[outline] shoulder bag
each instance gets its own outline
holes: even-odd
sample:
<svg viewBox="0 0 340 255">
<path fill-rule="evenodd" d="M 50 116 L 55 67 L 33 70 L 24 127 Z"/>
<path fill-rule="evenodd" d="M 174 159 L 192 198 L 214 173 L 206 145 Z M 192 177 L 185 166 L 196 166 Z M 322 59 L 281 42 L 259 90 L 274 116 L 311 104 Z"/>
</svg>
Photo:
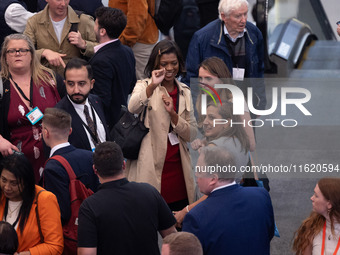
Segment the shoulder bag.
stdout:
<svg viewBox="0 0 340 255">
<path fill-rule="evenodd" d="M 140 147 L 143 139 L 148 132 L 149 132 L 149 128 L 145 128 L 144 121 L 146 113 L 146 105 L 141 113 L 137 116 L 134 114 L 130 113 L 126 107 L 122 105 L 121 112 L 121 116 L 120 120 L 116 123 L 110 133 L 113 140 L 115 142 L 121 147 L 124 157 L 128 159 L 134 160 L 138 158 Z"/>
</svg>

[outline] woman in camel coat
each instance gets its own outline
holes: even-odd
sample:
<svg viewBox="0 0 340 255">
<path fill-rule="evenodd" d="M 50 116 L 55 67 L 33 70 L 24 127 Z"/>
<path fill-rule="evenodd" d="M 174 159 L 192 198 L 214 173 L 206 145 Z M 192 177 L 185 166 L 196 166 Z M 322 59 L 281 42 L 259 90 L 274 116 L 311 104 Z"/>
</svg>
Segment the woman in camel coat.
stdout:
<svg viewBox="0 0 340 255">
<path fill-rule="evenodd" d="M 138 81 L 132 94 L 128 107 L 130 112 L 135 113 L 139 113 L 146 109 L 145 126 L 151 129 L 142 141 L 138 159 L 133 161 L 129 160 L 126 165 L 127 175 L 129 181 L 146 182 L 152 185 L 158 189 L 172 210 L 177 210 L 182 206 L 192 202 L 194 197 L 194 182 L 190 156 L 187 142 L 192 141 L 196 137 L 197 131 L 197 125 L 194 116 L 194 112 L 190 88 L 176 79 L 176 77 L 184 72 L 184 62 L 178 47 L 173 41 L 164 40 L 155 45 L 146 68 L 146 74 L 151 78 Z"/>
</svg>

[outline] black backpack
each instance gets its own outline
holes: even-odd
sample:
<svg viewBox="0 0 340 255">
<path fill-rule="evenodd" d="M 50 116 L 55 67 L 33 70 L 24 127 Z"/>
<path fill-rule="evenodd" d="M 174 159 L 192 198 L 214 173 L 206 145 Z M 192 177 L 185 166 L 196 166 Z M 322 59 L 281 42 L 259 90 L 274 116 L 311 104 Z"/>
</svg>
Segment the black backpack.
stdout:
<svg viewBox="0 0 340 255">
<path fill-rule="evenodd" d="M 156 25 L 158 28 L 162 33 L 167 35 L 170 29 L 175 23 L 177 19 L 181 13 L 182 9 L 182 4 L 183 0 L 155 0 L 155 4 L 156 6 L 155 10 L 155 14 L 153 17 L 149 9 L 149 11 L 148 11 L 150 15 L 154 20 Z"/>
</svg>

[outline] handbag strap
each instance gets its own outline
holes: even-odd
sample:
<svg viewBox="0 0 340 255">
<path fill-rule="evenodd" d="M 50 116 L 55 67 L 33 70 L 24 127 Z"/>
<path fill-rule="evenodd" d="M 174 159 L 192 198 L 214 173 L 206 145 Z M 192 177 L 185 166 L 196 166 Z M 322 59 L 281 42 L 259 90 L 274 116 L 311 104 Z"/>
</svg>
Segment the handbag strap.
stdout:
<svg viewBox="0 0 340 255">
<path fill-rule="evenodd" d="M 141 120 L 143 123 L 144 125 L 144 122 L 146 114 L 147 106 L 145 106 L 143 110 L 144 111 L 139 114 L 142 115 L 142 119 Z"/>
<path fill-rule="evenodd" d="M 41 229 L 41 225 L 39 216 L 38 203 L 38 198 L 41 192 L 45 191 L 46 190 L 40 190 L 36 196 L 36 209 L 35 207 L 36 215 L 37 223 L 40 236 L 40 242 L 43 243 L 44 243 L 44 237 Z"/>
<path fill-rule="evenodd" d="M 61 165 L 62 163 L 62 165 L 67 172 L 69 177 L 70 181 L 75 180 L 77 178 L 72 168 L 69 163 L 63 156 L 59 155 L 56 155 L 50 158 L 51 159 L 57 160 Z"/>
<path fill-rule="evenodd" d="M 141 115 L 142 115 L 142 119 L 141 120 L 144 125 L 144 122 L 146 114 L 147 105 L 145 105 L 143 110 L 142 111 L 139 115 L 139 120 Z M 144 80 L 144 81 L 148 87 L 148 80 Z"/>
</svg>

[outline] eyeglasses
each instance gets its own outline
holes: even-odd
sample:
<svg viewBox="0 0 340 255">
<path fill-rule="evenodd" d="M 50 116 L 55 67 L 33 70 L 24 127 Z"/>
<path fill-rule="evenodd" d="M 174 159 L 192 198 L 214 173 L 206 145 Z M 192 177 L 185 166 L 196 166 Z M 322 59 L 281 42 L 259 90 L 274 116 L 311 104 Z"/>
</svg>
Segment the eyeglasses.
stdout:
<svg viewBox="0 0 340 255">
<path fill-rule="evenodd" d="M 29 51 L 30 53 L 30 49 L 26 49 L 20 48 L 21 49 L 16 50 L 18 49 L 10 49 L 6 51 L 7 54 L 11 56 L 13 56 L 17 55 L 18 52 L 21 54 L 19 55 L 26 56 Z"/>
</svg>

